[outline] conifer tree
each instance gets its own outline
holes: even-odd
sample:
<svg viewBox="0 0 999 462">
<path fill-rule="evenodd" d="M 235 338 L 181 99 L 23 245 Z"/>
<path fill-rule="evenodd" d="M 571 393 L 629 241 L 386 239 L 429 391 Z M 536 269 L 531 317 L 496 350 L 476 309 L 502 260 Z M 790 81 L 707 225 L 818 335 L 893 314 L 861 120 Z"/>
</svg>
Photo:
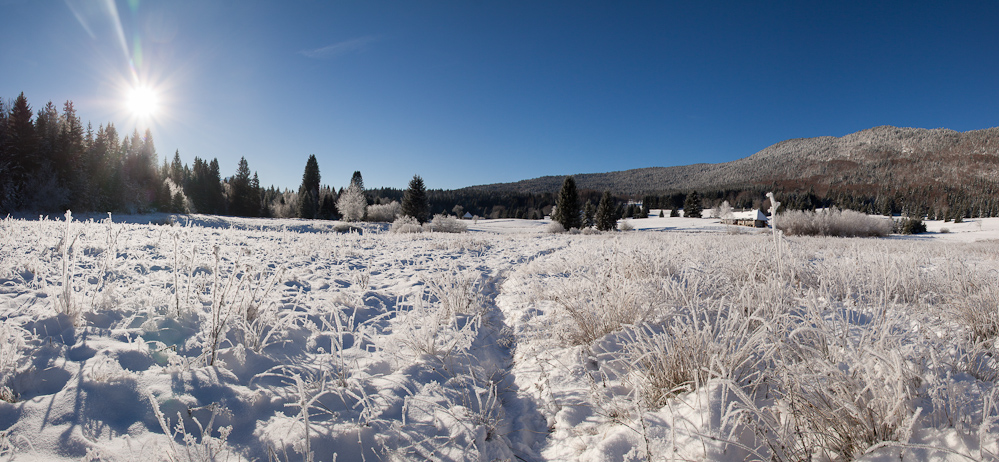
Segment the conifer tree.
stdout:
<svg viewBox="0 0 999 462">
<path fill-rule="evenodd" d="M 557 198 L 552 220 L 559 223 L 567 230 L 581 227 L 580 208 L 578 194 L 575 182 L 573 176 L 567 176 L 564 181 Z"/>
<path fill-rule="evenodd" d="M 586 228 L 594 227 L 595 225 L 596 207 L 594 207 L 591 201 L 587 200 L 583 208 L 583 221 L 582 225 Z"/>
<path fill-rule="evenodd" d="M 230 207 L 230 215 L 252 217 L 258 216 L 259 208 L 259 191 L 251 185 L 251 173 L 245 157 L 241 157 L 238 166 L 236 174 L 230 179 L 229 183 L 231 188 Z"/>
<path fill-rule="evenodd" d="M 703 209 L 701 198 L 695 190 L 689 194 L 687 196 L 684 202 L 684 218 L 701 218 Z"/>
<path fill-rule="evenodd" d="M 171 201 L 170 210 L 171 213 L 186 213 L 186 209 L 185 200 L 183 193 L 178 189 L 174 194 Z"/>
<path fill-rule="evenodd" d="M 355 171 L 352 176 L 350 184 L 355 184 L 359 187 L 361 191 L 364 191 L 364 184 L 362 176 L 360 171 Z"/>
<path fill-rule="evenodd" d="M 206 182 L 206 190 L 208 194 L 209 207 L 211 211 L 208 213 L 219 214 L 224 213 L 225 201 L 224 192 L 221 180 L 220 166 L 217 158 L 213 158 L 208 167 L 208 176 Z"/>
<path fill-rule="evenodd" d="M 172 161 L 170 168 L 169 176 L 176 186 L 183 187 L 185 182 L 184 173 L 184 167 L 181 161 L 179 154 L 179 150 L 175 150 L 175 155 Z"/>
<path fill-rule="evenodd" d="M 5 211 L 11 211 L 21 206 L 25 193 L 25 188 L 28 178 L 34 174 L 36 169 L 36 158 L 37 146 L 35 132 L 35 126 L 32 120 L 33 115 L 27 100 L 22 92 L 15 100 L 10 112 L 7 123 L 7 139 L 6 158 L 0 161 L 6 163 L 6 173 L 3 186 L 5 197 L 2 198 Z"/>
<path fill-rule="evenodd" d="M 8 197 L 12 195 L 13 187 L 10 175 L 11 161 L 8 151 L 8 120 L 7 109 L 2 97 L 0 97 L 0 214 L 9 211 L 9 207 L 14 204 L 8 204 Z"/>
<path fill-rule="evenodd" d="M 312 219 L 316 218 L 319 206 L 319 191 L 321 178 L 317 159 L 314 154 L 308 158 L 298 196 L 299 206 L 299 218 L 305 218 Z"/>
<path fill-rule="evenodd" d="M 326 186 L 321 189 L 320 194 L 321 197 L 320 202 L 318 215 L 320 219 L 328 220 L 332 220 L 336 218 L 338 214 L 338 211 L 336 205 L 336 193 L 331 187 Z"/>
<path fill-rule="evenodd" d="M 419 175 L 415 174 L 403 196 L 402 209 L 402 214 L 415 218 L 421 224 L 425 223 L 429 217 L 429 203 L 424 183 L 422 179 Z"/>
<path fill-rule="evenodd" d="M 84 152 L 83 128 L 80 120 L 77 116 L 72 101 L 66 101 L 62 117 L 63 124 L 58 137 L 54 163 L 60 180 L 70 192 L 70 207 L 74 210 L 83 210 L 86 206 L 86 183 L 87 179 L 80 168 Z"/>
<path fill-rule="evenodd" d="M 597 229 L 601 231 L 609 231 L 615 229 L 617 220 L 615 216 L 615 205 L 609 190 L 605 190 L 597 207 L 595 220 Z"/>
</svg>

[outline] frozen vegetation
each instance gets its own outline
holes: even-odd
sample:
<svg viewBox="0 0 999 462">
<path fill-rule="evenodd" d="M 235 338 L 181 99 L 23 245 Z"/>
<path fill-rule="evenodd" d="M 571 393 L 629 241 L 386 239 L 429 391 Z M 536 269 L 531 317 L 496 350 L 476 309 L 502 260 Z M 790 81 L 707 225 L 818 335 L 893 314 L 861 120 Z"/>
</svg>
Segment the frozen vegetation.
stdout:
<svg viewBox="0 0 999 462">
<path fill-rule="evenodd" d="M 999 256 L 996 238 L 997 219 L 957 224 L 945 235 L 933 221 L 928 236 L 878 239 L 795 237 L 719 225 L 717 220 L 677 218 L 634 219 L 631 232 L 549 233 L 546 222 L 507 220 L 460 222 L 440 217 L 425 227 L 414 223 L 345 225 L 313 221 L 164 216 L 161 225 L 99 218 L 82 221 L 67 217 L 0 222 L 0 460 L 500 460 L 621 461 L 644 460 L 994 460 L 999 452 L 999 366 L 995 357 L 999 331 Z"/>
</svg>

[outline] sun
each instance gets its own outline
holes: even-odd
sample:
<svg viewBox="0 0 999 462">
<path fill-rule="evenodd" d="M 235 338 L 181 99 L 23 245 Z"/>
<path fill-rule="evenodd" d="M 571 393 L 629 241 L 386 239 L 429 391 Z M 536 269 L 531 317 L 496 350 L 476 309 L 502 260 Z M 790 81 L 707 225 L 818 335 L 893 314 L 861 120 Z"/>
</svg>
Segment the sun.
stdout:
<svg viewBox="0 0 999 462">
<path fill-rule="evenodd" d="M 150 88 L 140 86 L 130 90 L 127 99 L 127 105 L 132 114 L 139 118 L 144 118 L 153 116 L 157 110 L 158 104 L 158 98 L 156 92 Z"/>
</svg>

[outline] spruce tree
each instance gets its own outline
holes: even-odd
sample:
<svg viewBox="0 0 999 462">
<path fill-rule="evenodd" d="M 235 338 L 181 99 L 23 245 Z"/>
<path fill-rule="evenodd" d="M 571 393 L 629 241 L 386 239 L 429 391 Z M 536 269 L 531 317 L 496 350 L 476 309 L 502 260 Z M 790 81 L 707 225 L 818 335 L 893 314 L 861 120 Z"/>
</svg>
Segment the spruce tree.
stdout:
<svg viewBox="0 0 999 462">
<path fill-rule="evenodd" d="M 352 176 L 350 184 L 354 185 L 356 184 L 363 192 L 364 188 L 364 184 L 362 176 L 360 171 L 355 171 Z"/>
<path fill-rule="evenodd" d="M 217 158 L 213 158 L 209 164 L 208 177 L 206 185 L 211 211 L 210 213 L 219 214 L 224 213 L 225 204 L 224 189 L 221 180 L 220 166 Z"/>
<path fill-rule="evenodd" d="M 326 186 L 321 189 L 320 196 L 321 196 L 318 215 L 320 219 L 329 220 L 336 219 L 338 212 L 336 206 L 336 197 L 335 192 L 330 186 Z"/>
<path fill-rule="evenodd" d="M 700 197 L 696 191 L 694 191 L 688 194 L 684 202 L 684 218 L 701 218 L 703 209 L 701 202 L 702 202 Z"/>
<path fill-rule="evenodd" d="M 588 228 L 594 227 L 595 223 L 596 207 L 594 207 L 591 201 L 587 200 L 583 208 L 583 227 Z"/>
<path fill-rule="evenodd" d="M 3 187 L 4 191 L 3 204 L 5 211 L 11 211 L 21 206 L 26 194 L 25 188 L 29 177 L 34 176 L 37 166 L 37 145 L 35 133 L 35 126 L 32 120 L 33 114 L 23 92 L 15 99 L 8 118 L 6 159 L 0 159 L 0 162 L 6 163 L 6 173 Z"/>
<path fill-rule="evenodd" d="M 617 220 L 615 216 L 615 205 L 610 192 L 605 190 L 597 207 L 595 220 L 597 229 L 601 231 L 609 231 L 615 229 Z"/>
<path fill-rule="evenodd" d="M 581 227 L 580 208 L 578 194 L 575 182 L 573 176 L 567 176 L 564 181 L 556 201 L 555 211 L 553 213 L 552 220 L 558 222 L 567 230 Z"/>
<path fill-rule="evenodd" d="M 185 199 L 183 193 L 178 189 L 174 194 L 172 198 L 170 208 L 170 212 L 175 213 L 186 213 Z"/>
<path fill-rule="evenodd" d="M 176 186 L 183 187 L 185 178 L 184 171 L 185 170 L 180 158 L 179 154 L 179 150 L 175 150 L 175 155 L 171 163 L 169 176 Z"/>
<path fill-rule="evenodd" d="M 241 157 L 236 173 L 229 181 L 231 189 L 230 206 L 230 214 L 238 216 L 254 217 L 258 215 L 259 209 L 259 193 L 251 184 L 252 180 L 251 176 L 251 172 L 245 157 Z"/>
<path fill-rule="evenodd" d="M 422 179 L 419 175 L 414 175 L 413 179 L 410 181 L 408 189 L 404 192 L 402 206 L 402 214 L 415 218 L 421 224 L 425 223 L 429 217 L 429 213 L 430 207 L 424 183 Z"/>
<path fill-rule="evenodd" d="M 317 159 L 314 154 L 309 156 L 303 175 L 303 179 L 298 194 L 298 209 L 300 218 L 315 219 L 319 208 L 319 191 L 321 178 Z"/>
</svg>

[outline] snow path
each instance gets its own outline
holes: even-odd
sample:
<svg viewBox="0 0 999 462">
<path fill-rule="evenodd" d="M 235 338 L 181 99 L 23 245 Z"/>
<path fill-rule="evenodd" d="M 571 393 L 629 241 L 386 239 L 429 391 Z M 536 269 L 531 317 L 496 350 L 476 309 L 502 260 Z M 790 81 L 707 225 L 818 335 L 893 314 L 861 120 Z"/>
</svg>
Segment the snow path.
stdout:
<svg viewBox="0 0 999 462">
<path fill-rule="evenodd" d="M 522 258 L 517 262 L 494 271 L 482 285 L 483 325 L 488 327 L 481 330 L 478 339 L 474 344 L 483 354 L 474 354 L 487 366 L 487 370 L 502 377 L 498 382 L 499 395 L 503 410 L 502 432 L 506 435 L 513 453 L 518 460 L 529 461 L 539 461 L 543 459 L 539 452 L 544 443 L 548 433 L 546 419 L 539 409 L 538 404 L 533 395 L 521 390 L 515 372 L 515 354 L 518 342 L 517 336 L 506 320 L 507 314 L 497 302 L 502 296 L 503 287 L 509 273 L 519 267 L 556 252 L 565 247 L 559 247 L 542 251 L 528 258 Z"/>
</svg>

